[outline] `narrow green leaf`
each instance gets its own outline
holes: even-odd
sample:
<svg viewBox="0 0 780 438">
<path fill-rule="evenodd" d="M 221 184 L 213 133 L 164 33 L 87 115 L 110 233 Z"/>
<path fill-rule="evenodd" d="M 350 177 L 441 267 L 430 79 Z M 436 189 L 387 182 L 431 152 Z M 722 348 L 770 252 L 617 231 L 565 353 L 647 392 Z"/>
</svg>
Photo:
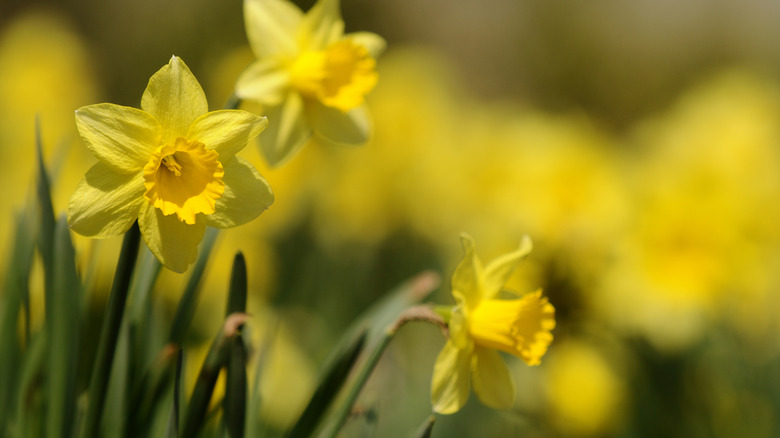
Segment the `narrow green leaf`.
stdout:
<svg viewBox="0 0 780 438">
<path fill-rule="evenodd" d="M 247 389 L 246 363 L 247 359 L 246 351 L 241 333 L 238 333 L 230 342 L 227 365 L 225 396 L 223 401 L 224 421 L 228 434 L 232 438 L 239 438 L 244 436 L 245 426 Z M 245 257 L 239 252 L 235 255 L 232 267 L 226 312 L 226 316 L 235 313 L 246 313 L 247 292 L 248 284 Z"/>
<path fill-rule="evenodd" d="M 109 380 L 103 405 L 100 428 L 102 437 L 111 438 L 122 438 L 129 437 L 126 433 L 127 429 L 129 388 L 133 370 L 131 346 L 134 335 L 132 328 L 128 326 L 127 320 L 123 319 L 113 353 L 113 360 L 110 372 L 108 376 Z"/>
<path fill-rule="evenodd" d="M 184 292 L 175 313 L 169 337 L 169 342 L 182 345 L 190 325 L 196 309 L 197 301 L 200 291 L 200 281 L 203 275 L 213 248 L 219 233 L 218 229 L 207 227 L 204 237 L 200 245 L 198 256 L 194 265 Z"/>
<path fill-rule="evenodd" d="M 37 332 L 31 339 L 28 350 L 24 356 L 20 369 L 19 382 L 16 394 L 16 413 L 14 421 L 16 425 L 16 437 L 43 436 L 43 425 L 40 420 L 43 416 L 43 389 L 41 385 L 44 365 L 46 361 L 48 343 L 46 330 Z M 2 436 L 13 436 L 10 432 Z"/>
<path fill-rule="evenodd" d="M 128 411 L 130 418 L 128 422 L 130 427 L 129 436 L 149 436 L 149 428 L 152 424 L 154 415 L 165 398 L 166 391 L 173 389 L 177 363 L 179 358 L 179 347 L 169 343 L 161 350 L 148 369 L 134 386 Z"/>
<path fill-rule="evenodd" d="M 203 426 L 215 385 L 222 367 L 226 365 L 231 341 L 239 332 L 239 328 L 248 318 L 247 314 L 237 313 L 229 316 L 212 343 L 208 354 L 202 366 L 194 389 L 187 408 L 181 433 L 185 437 L 195 437 Z"/>
<path fill-rule="evenodd" d="M 80 284 L 76 271 L 74 250 L 71 242 L 67 219 L 63 216 L 56 223 L 53 250 L 53 258 L 57 262 L 52 266 L 45 267 L 52 270 L 52 283 L 45 286 L 52 289 L 49 295 L 52 300 L 50 318 L 46 322 L 50 345 L 48 351 L 47 388 L 48 392 L 47 403 L 47 436 L 68 438 L 72 435 L 75 409 L 76 362 L 78 347 Z"/>
<path fill-rule="evenodd" d="M 395 321 L 402 312 L 409 307 L 419 303 L 438 287 L 440 283 L 439 275 L 431 271 L 426 271 L 419 274 L 400 285 L 386 296 L 368 309 L 351 325 L 348 333 L 355 333 L 369 327 L 368 344 L 374 344 L 384 337 L 384 332 L 387 326 Z"/>
<path fill-rule="evenodd" d="M 230 340 L 229 352 L 227 366 L 225 396 L 223 401 L 224 421 L 228 432 L 228 436 L 232 438 L 241 438 L 244 436 L 246 416 L 247 383 L 246 368 L 246 363 L 247 359 L 246 350 L 242 337 L 239 335 Z"/>
<path fill-rule="evenodd" d="M 417 431 L 414 436 L 417 438 L 430 438 L 432 433 L 433 428 L 436 418 L 434 415 L 430 415 L 420 427 Z"/>
<path fill-rule="evenodd" d="M 36 188 L 38 196 L 38 200 L 40 216 L 40 228 L 38 236 L 38 244 L 45 270 L 45 285 L 51 285 L 53 272 L 52 267 L 54 261 L 53 244 L 54 246 L 55 219 L 50 190 L 50 181 L 44 163 L 42 149 L 42 144 L 39 119 L 36 116 L 36 142 L 37 168 Z M 45 287 L 45 315 L 47 320 L 51 318 L 52 306 L 53 301 L 51 295 L 52 291 L 52 287 Z"/>
<path fill-rule="evenodd" d="M 385 350 L 396 333 L 392 331 L 386 331 L 384 336 L 374 348 L 368 358 L 357 371 L 357 375 L 350 388 L 345 400 L 340 405 L 332 419 L 327 424 L 324 428 L 322 436 L 329 437 L 335 437 L 349 415 L 356 400 L 359 394 Z"/>
<path fill-rule="evenodd" d="M 246 262 L 243 255 L 240 251 L 235 255 L 232 267 L 226 312 L 226 317 L 233 313 L 239 312 L 243 313 L 246 312 L 247 292 L 248 284 Z"/>
<path fill-rule="evenodd" d="M 366 339 L 367 333 L 364 329 L 346 347 L 332 355 L 323 368 L 325 370 L 313 395 L 303 412 L 287 436 L 290 438 L 309 437 L 315 429 L 321 417 L 326 411 L 348 377 L 349 373 L 363 349 Z"/>
<path fill-rule="evenodd" d="M 140 232 L 137 222 L 125 234 L 115 275 L 101 331 L 95 363 L 93 368 L 88 392 L 89 400 L 84 424 L 81 430 L 81 438 L 91 438 L 97 436 L 111 368 L 125 306 L 130 283 L 135 265 L 140 241 Z"/>
<path fill-rule="evenodd" d="M 2 312 L 0 322 L 0 349 L 3 353 L 3 358 L 0 362 L 0 436 L 4 436 L 9 432 L 4 428 L 9 424 L 8 417 L 11 412 L 13 396 L 16 392 L 17 379 L 22 363 L 22 347 L 19 342 L 17 327 L 21 307 L 29 295 L 28 279 L 32 264 L 35 247 L 35 229 L 37 223 L 31 202 L 25 214 L 16 214 L 16 230 L 9 264 L 7 265 L 4 292 L 2 296 Z M 29 329 L 25 329 L 25 341 L 30 342 Z M 25 318 L 25 326 L 29 328 L 29 313 Z"/>
<path fill-rule="evenodd" d="M 439 284 L 439 276 L 432 272 L 423 272 L 400 286 L 381 301 L 367 310 L 353 325 L 350 331 L 359 330 L 358 324 L 365 324 L 369 329 L 369 334 L 367 342 L 371 352 L 365 361 L 359 366 L 351 383 L 345 398 L 323 424 L 320 436 L 329 437 L 335 437 L 346 420 L 363 387 L 367 381 L 382 355 L 397 331 L 399 318 L 412 304 L 416 304 L 430 294 Z"/>
<path fill-rule="evenodd" d="M 183 389 L 182 383 L 181 385 L 183 364 L 183 351 L 180 347 L 176 356 L 176 361 L 174 379 L 173 400 L 171 413 L 169 419 L 166 436 L 169 438 L 175 438 L 179 437 L 180 412 L 182 412 L 182 407 L 180 402 Z"/>
</svg>

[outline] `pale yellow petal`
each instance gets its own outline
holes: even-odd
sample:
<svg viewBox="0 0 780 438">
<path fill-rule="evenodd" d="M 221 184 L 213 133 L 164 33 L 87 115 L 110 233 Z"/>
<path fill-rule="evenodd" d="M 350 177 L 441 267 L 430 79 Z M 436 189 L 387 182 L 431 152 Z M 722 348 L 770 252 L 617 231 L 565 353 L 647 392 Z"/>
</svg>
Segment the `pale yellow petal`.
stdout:
<svg viewBox="0 0 780 438">
<path fill-rule="evenodd" d="M 167 143 L 178 137 L 184 137 L 187 133 L 191 123 L 208 111 L 208 104 L 204 93 L 199 83 L 185 63 L 179 57 L 173 56 L 168 64 L 164 66 L 151 77 L 142 97 L 141 108 L 156 117 L 163 129 L 163 142 Z"/>
<path fill-rule="evenodd" d="M 532 243 L 529 236 L 524 236 L 518 249 L 493 260 L 485 267 L 483 281 L 483 299 L 493 299 L 501 290 L 517 267 L 532 250 Z"/>
<path fill-rule="evenodd" d="M 159 144 L 161 140 L 161 126 L 151 114 L 138 109 L 105 103 L 82 107 L 75 112 L 76 123 L 79 133 L 89 150 L 100 160 L 113 168 L 116 172 L 129 173 L 138 172 L 146 164 L 152 152 Z"/>
<path fill-rule="evenodd" d="M 296 38 L 296 34 L 304 14 L 292 2 L 284 0 L 244 0 L 244 17 L 247 36 L 251 47 L 256 57 L 260 59 L 280 54 L 295 55 L 298 50 Z"/>
<path fill-rule="evenodd" d="M 215 213 L 206 216 L 207 225 L 219 228 L 228 228 L 240 225 L 250 221 L 267 209 L 274 202 L 274 197 L 270 187 L 267 182 L 251 164 L 239 157 L 235 157 L 224 166 L 225 173 L 223 180 L 225 187 L 223 195 L 216 202 Z"/>
<path fill-rule="evenodd" d="M 279 166 L 297 153 L 312 136 L 312 131 L 304 113 L 303 102 L 299 94 L 291 92 L 287 96 L 282 105 L 268 108 L 266 112 L 269 120 L 269 127 L 258 138 L 261 151 L 270 166 Z"/>
<path fill-rule="evenodd" d="M 462 295 L 455 290 L 454 294 L 459 304 L 453 310 L 448 324 L 449 336 L 450 341 L 457 347 L 462 349 L 467 347 L 471 340 L 469 336 L 469 329 L 468 322 L 464 314 Z"/>
<path fill-rule="evenodd" d="M 355 32 L 344 35 L 344 39 L 350 39 L 356 44 L 363 46 L 367 49 L 372 58 L 377 59 L 384 51 L 386 47 L 386 42 L 384 38 L 372 32 Z"/>
<path fill-rule="evenodd" d="M 456 412 L 466 404 L 470 391 L 471 350 L 457 348 L 453 343 L 448 341 L 438 356 L 435 363 L 432 380 L 432 401 L 434 411 L 443 414 L 451 414 Z"/>
<path fill-rule="evenodd" d="M 307 113 L 312 127 L 318 136 L 328 142 L 343 145 L 363 145 L 370 139 L 372 131 L 372 124 L 370 116 L 365 105 L 359 106 L 345 113 L 339 109 L 328 107 L 317 102 L 310 102 L 307 106 Z"/>
<path fill-rule="evenodd" d="M 476 254 L 474 240 L 470 235 L 463 233 L 461 236 L 461 240 L 464 251 L 464 257 L 454 271 L 451 281 L 451 287 L 454 293 L 456 290 L 464 299 L 467 310 L 474 308 L 481 299 L 481 288 L 482 266 L 480 261 Z"/>
<path fill-rule="evenodd" d="M 318 0 L 315 4 L 305 15 L 298 36 L 299 40 L 304 42 L 304 49 L 315 51 L 322 50 L 332 43 L 340 39 L 343 34 L 344 23 L 341 17 L 339 0 Z"/>
<path fill-rule="evenodd" d="M 98 162 L 87 172 L 70 199 L 68 211 L 68 222 L 71 228 L 77 233 L 85 236 L 101 238 L 120 235 L 127 231 L 138 216 L 141 207 L 144 202 L 143 194 L 145 190 L 143 177 L 142 173 L 130 174 L 119 174 L 103 162 Z"/>
<path fill-rule="evenodd" d="M 507 366 L 503 359 L 497 351 L 476 346 L 474 349 L 472 364 L 472 369 L 471 382 L 475 393 L 482 403 L 489 407 L 496 409 L 505 409 L 509 408 L 513 405 L 515 396 L 515 387 Z"/>
<path fill-rule="evenodd" d="M 285 60 L 278 57 L 267 57 L 259 60 L 251 64 L 242 72 L 237 81 L 235 88 L 236 95 L 241 98 L 256 101 L 264 105 L 278 105 L 282 102 L 289 87 L 290 81 L 290 74 L 288 69 L 284 65 Z"/>
<path fill-rule="evenodd" d="M 173 271 L 179 273 L 184 273 L 197 257 L 198 246 L 205 231 L 205 220 L 198 216 L 195 224 L 189 225 L 178 220 L 176 214 L 164 216 L 160 210 L 153 207 L 148 203 L 143 203 L 139 217 L 139 227 L 145 242 L 152 252 L 164 266 Z"/>
<path fill-rule="evenodd" d="M 189 140 L 203 143 L 207 149 L 214 149 L 219 155 L 219 159 L 223 165 L 232 159 L 233 155 L 245 147 L 248 141 L 260 134 L 268 125 L 268 121 L 266 117 L 259 116 L 249 112 L 240 110 L 221 110 L 207 113 L 195 120 L 186 135 Z"/>
</svg>

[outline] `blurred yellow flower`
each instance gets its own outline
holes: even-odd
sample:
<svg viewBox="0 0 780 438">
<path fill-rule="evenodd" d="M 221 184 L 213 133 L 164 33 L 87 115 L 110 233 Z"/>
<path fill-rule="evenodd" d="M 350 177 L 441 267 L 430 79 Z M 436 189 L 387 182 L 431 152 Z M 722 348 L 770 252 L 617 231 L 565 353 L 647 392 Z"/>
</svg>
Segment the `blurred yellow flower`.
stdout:
<svg viewBox="0 0 780 438">
<path fill-rule="evenodd" d="M 436 360 L 432 382 L 432 399 L 435 411 L 444 414 L 454 413 L 466 404 L 472 385 L 479 399 L 487 406 L 500 409 L 510 407 L 514 400 L 514 385 L 507 367 L 497 350 L 516 355 L 530 365 L 538 365 L 553 338 L 551 332 L 555 325 L 554 308 L 538 290 L 516 299 L 507 300 L 497 299 L 497 295 L 520 262 L 530 253 L 532 246 L 530 239 L 526 235 L 518 249 L 493 261 L 484 268 L 476 255 L 474 241 L 470 236 L 464 234 L 461 239 L 466 254 L 452 276 L 452 292 L 457 304 L 452 312 L 449 324 L 450 338 Z"/>
<path fill-rule="evenodd" d="M 556 426 L 568 436 L 601 436 L 617 423 L 623 413 L 626 397 L 625 384 L 608 359 L 602 352 L 585 342 L 570 340 L 562 344 L 556 344 L 556 349 L 547 362 L 545 368 L 546 380 L 546 390 L 550 405 L 550 410 Z"/>
<path fill-rule="evenodd" d="M 251 164 L 234 155 L 267 126 L 267 119 L 241 110 L 208 111 L 207 101 L 198 82 L 181 59 L 174 56 L 169 63 L 152 76 L 142 97 L 141 110 L 107 103 L 83 107 L 76 111 L 77 128 L 88 149 L 100 160 L 85 175 L 70 201 L 68 218 L 70 226 L 79 234 L 100 238 L 123 234 L 137 218 L 145 242 L 162 264 L 176 272 L 184 272 L 195 259 L 206 225 L 221 228 L 233 227 L 251 221 L 273 202 L 273 195 L 267 183 Z"/>
<path fill-rule="evenodd" d="M 668 351 L 679 351 L 689 347 L 710 333 L 709 327 L 718 322 L 735 323 L 740 330 L 752 336 L 775 336 L 777 317 L 772 304 L 776 289 L 777 224 L 780 214 L 776 201 L 780 195 L 780 154 L 777 147 L 780 135 L 776 121 L 780 114 L 777 86 L 753 74 L 734 71 L 723 73 L 691 90 L 666 112 L 645 122 L 636 129 L 633 162 L 627 167 L 625 185 L 631 191 L 632 213 L 625 229 L 617 229 L 612 243 L 614 259 L 601 273 L 594 302 L 596 308 L 604 312 L 604 318 L 620 326 L 622 331 L 633 330 L 647 337 L 655 347 Z"/>
<path fill-rule="evenodd" d="M 244 71 L 236 83 L 236 93 L 239 98 L 257 101 L 264 105 L 268 116 L 273 122 L 266 134 L 259 139 L 262 152 L 271 165 L 281 164 L 299 150 L 314 135 L 330 143 L 364 144 L 370 136 L 371 124 L 364 102 L 364 97 L 376 84 L 378 76 L 375 70 L 375 60 L 384 48 L 385 41 L 376 34 L 365 32 L 343 34 L 344 24 L 340 14 L 338 0 L 319 0 L 306 15 L 290 2 L 283 0 L 244 0 L 245 21 L 248 38 L 257 60 Z"/>
</svg>

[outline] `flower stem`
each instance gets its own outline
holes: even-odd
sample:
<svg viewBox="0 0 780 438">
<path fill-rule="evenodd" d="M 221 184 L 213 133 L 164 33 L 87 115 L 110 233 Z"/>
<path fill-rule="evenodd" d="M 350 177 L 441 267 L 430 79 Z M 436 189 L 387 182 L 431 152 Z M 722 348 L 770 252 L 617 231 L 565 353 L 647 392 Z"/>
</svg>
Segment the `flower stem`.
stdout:
<svg viewBox="0 0 780 438">
<path fill-rule="evenodd" d="M 321 436 L 332 438 L 336 436 L 352 410 L 353 406 L 365 384 L 388 346 L 399 329 L 408 322 L 415 321 L 427 322 L 438 326 L 444 330 L 446 325 L 442 318 L 429 307 L 425 306 L 416 306 L 407 309 L 385 330 L 384 334 L 359 371 L 349 392 L 334 418 Z"/>
<path fill-rule="evenodd" d="M 226 109 L 238 109 L 242 101 L 234 92 L 228 99 L 224 107 Z"/>
<path fill-rule="evenodd" d="M 97 353 L 88 392 L 89 397 L 87 410 L 80 438 L 91 438 L 97 436 L 103 407 L 105 403 L 106 391 L 108 386 L 111 368 L 129 288 L 139 248 L 140 238 L 140 231 L 136 221 L 125 234 L 113 283 L 100 336 Z"/>
</svg>

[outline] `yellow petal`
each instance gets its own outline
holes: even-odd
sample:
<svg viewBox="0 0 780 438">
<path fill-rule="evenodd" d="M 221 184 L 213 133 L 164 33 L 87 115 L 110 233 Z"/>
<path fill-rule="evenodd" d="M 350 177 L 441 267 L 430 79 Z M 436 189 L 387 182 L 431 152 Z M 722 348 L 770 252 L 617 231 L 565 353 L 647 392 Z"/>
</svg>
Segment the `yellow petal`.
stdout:
<svg viewBox="0 0 780 438">
<path fill-rule="evenodd" d="M 332 43 L 340 39 L 343 34 L 344 24 L 340 14 L 339 0 L 318 0 L 312 8 L 305 15 L 298 36 L 300 40 L 305 42 L 303 49 L 315 51 L 322 50 Z"/>
<path fill-rule="evenodd" d="M 517 250 L 502 256 L 490 262 L 486 267 L 484 271 L 483 284 L 483 299 L 492 299 L 498 294 L 522 260 L 532 251 L 532 243 L 530 237 L 524 236 Z"/>
<path fill-rule="evenodd" d="M 247 35 L 250 45 L 256 57 L 260 59 L 279 54 L 294 55 L 298 50 L 296 38 L 296 33 L 304 14 L 292 2 L 283 0 L 244 0 L 244 16 Z"/>
<path fill-rule="evenodd" d="M 178 220 L 176 215 L 164 216 L 160 210 L 145 202 L 142 205 L 139 217 L 139 227 L 145 242 L 152 252 L 164 266 L 173 271 L 179 273 L 185 272 L 196 259 L 198 246 L 205 231 L 205 220 L 199 217 L 195 224 L 189 225 Z"/>
<path fill-rule="evenodd" d="M 268 126 L 268 121 L 266 117 L 259 116 L 246 111 L 238 110 L 221 110 L 207 113 L 196 119 L 190 127 L 187 136 L 189 140 L 204 143 L 207 149 L 214 149 L 219 155 L 219 159 L 223 165 L 233 157 L 233 155 L 245 147 L 248 141 L 254 138 Z"/>
<path fill-rule="evenodd" d="M 178 137 L 185 137 L 192 122 L 208 111 L 208 104 L 204 93 L 199 83 L 186 65 L 180 58 L 173 56 L 168 64 L 164 66 L 151 77 L 142 97 L 141 108 L 154 116 L 161 124 L 163 131 L 162 143 L 167 143 Z"/>
<path fill-rule="evenodd" d="M 361 145 L 366 143 L 371 136 L 372 126 L 371 120 L 365 105 L 360 106 L 345 113 L 338 109 L 328 107 L 317 102 L 311 102 L 307 107 L 310 122 L 312 127 L 316 132 L 319 137 L 324 139 L 328 142 L 343 145 Z"/>
<path fill-rule="evenodd" d="M 296 154 L 311 137 L 312 133 L 310 126 L 305 116 L 302 99 L 298 93 L 289 92 L 282 105 L 268 108 L 266 112 L 269 120 L 269 127 L 262 134 L 258 136 L 261 152 L 271 166 L 278 166 Z"/>
<path fill-rule="evenodd" d="M 454 413 L 464 406 L 468 399 L 470 390 L 471 348 L 461 349 L 456 347 L 453 343 L 448 341 L 438 356 L 434 366 L 432 381 L 432 401 L 434 411 L 444 415 Z"/>
<path fill-rule="evenodd" d="M 474 353 L 472 363 L 472 369 L 471 382 L 475 393 L 482 403 L 489 407 L 497 409 L 507 409 L 513 405 L 515 396 L 515 387 L 507 366 L 497 351 L 489 349 L 478 347 L 474 347 Z"/>
<path fill-rule="evenodd" d="M 463 300 L 458 291 L 454 292 L 458 305 L 453 310 L 448 325 L 450 342 L 451 342 L 457 347 L 463 349 L 471 342 L 468 323 L 464 313 L 462 305 Z"/>
<path fill-rule="evenodd" d="M 360 45 L 366 48 L 372 58 L 377 59 L 384 51 L 386 47 L 386 41 L 380 36 L 371 32 L 355 32 L 344 35 L 344 39 L 350 39 L 354 44 Z"/>
<path fill-rule="evenodd" d="M 235 157 L 224 166 L 225 174 L 223 179 L 225 186 L 225 190 L 221 198 L 216 201 L 216 212 L 205 217 L 207 225 L 219 228 L 228 228 L 243 224 L 250 221 L 259 215 L 273 203 L 274 197 L 270 187 L 266 181 L 250 163 L 239 157 Z"/>
<path fill-rule="evenodd" d="M 460 263 L 456 268 L 451 279 L 451 287 L 454 293 L 457 291 L 464 299 L 467 310 L 474 308 L 478 303 L 481 298 L 481 286 L 482 266 L 480 261 L 476 254 L 474 240 L 470 235 L 463 233 L 461 236 L 461 241 L 464 251 L 464 257 Z"/>
<path fill-rule="evenodd" d="M 100 160 L 113 168 L 116 172 L 131 173 L 139 171 L 146 163 L 152 150 L 161 142 L 161 128 L 158 122 L 151 114 L 138 109 L 105 103 L 82 107 L 76 111 L 76 123 L 79 133 L 89 150 Z"/>
<path fill-rule="evenodd" d="M 127 231 L 138 216 L 140 208 L 144 202 L 143 194 L 144 190 L 143 176 L 140 172 L 136 174 L 119 174 L 103 162 L 98 162 L 85 175 L 70 200 L 68 211 L 68 223 L 73 230 L 81 235 L 100 238 L 120 235 Z"/>
<path fill-rule="evenodd" d="M 284 64 L 285 60 L 278 57 L 267 57 L 259 60 L 251 64 L 242 72 L 237 81 L 235 88 L 236 95 L 241 98 L 257 101 L 264 105 L 279 105 L 285 97 L 285 93 L 289 87 L 290 81 L 290 75 L 289 71 Z"/>
</svg>

